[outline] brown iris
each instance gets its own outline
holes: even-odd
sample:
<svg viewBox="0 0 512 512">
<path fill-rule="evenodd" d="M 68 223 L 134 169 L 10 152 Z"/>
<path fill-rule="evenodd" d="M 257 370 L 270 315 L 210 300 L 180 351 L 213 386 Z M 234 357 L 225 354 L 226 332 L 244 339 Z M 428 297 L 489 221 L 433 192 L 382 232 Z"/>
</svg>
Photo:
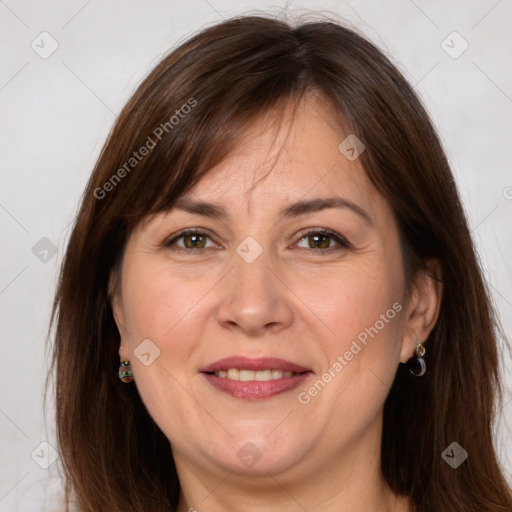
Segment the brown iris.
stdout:
<svg viewBox="0 0 512 512">
<path fill-rule="evenodd" d="M 203 248 L 206 242 L 206 237 L 200 234 L 199 234 L 191 233 L 193 234 L 188 234 L 183 236 L 184 244 L 187 248 Z"/>
<path fill-rule="evenodd" d="M 308 235 L 308 241 L 310 244 L 313 243 L 313 247 L 322 249 L 329 248 L 330 244 L 330 237 L 327 235 L 319 234 L 316 234 L 312 235 Z"/>
</svg>

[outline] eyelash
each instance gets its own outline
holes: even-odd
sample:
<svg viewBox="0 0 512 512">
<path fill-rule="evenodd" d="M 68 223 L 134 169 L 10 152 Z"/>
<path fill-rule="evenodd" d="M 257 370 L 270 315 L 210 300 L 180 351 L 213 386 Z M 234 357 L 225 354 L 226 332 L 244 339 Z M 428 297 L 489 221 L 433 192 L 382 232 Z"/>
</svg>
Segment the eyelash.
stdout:
<svg viewBox="0 0 512 512">
<path fill-rule="evenodd" d="M 337 247 L 329 247 L 326 249 L 304 248 L 299 248 L 299 250 L 314 251 L 317 253 L 328 253 L 334 251 L 351 248 L 350 243 L 342 236 L 332 231 L 322 228 L 308 231 L 300 235 L 299 242 L 311 235 L 320 235 L 330 238 L 340 245 Z M 205 236 L 211 239 L 210 235 L 199 229 L 191 228 L 179 233 L 163 243 L 163 248 L 168 248 L 174 245 L 173 251 L 174 250 L 181 252 L 190 252 L 208 248 L 201 248 L 195 249 L 191 248 L 177 247 L 175 245 L 177 241 L 188 235 L 192 235 L 197 234 Z"/>
</svg>

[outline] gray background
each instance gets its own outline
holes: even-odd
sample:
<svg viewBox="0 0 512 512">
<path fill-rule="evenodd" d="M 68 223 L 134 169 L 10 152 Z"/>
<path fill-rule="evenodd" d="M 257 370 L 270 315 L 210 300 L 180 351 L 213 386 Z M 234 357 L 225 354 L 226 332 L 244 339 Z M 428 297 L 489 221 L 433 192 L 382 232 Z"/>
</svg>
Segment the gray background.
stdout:
<svg viewBox="0 0 512 512">
<path fill-rule="evenodd" d="M 45 340 L 57 271 L 81 193 L 115 117 L 140 81 L 169 49 L 196 31 L 225 17 L 256 11 L 279 13 L 285 6 L 293 14 L 324 10 L 359 28 L 391 56 L 423 99 L 439 130 L 460 188 L 472 231 L 507 338 L 512 331 L 512 232 L 510 228 L 512 217 L 512 67 L 510 59 L 512 47 L 512 0 L 450 1 L 400 0 L 395 2 L 372 0 L 346 2 L 326 1 L 267 2 L 226 0 L 152 1 L 75 0 L 69 1 L 0 1 L 0 117 L 1 121 L 0 144 L 1 167 L 0 212 L 2 254 L 0 274 L 1 341 L 0 346 L 0 511 L 56 511 L 60 484 L 55 463 L 53 413 L 51 402 L 44 410 L 42 390 L 47 369 Z M 509 352 L 503 352 L 503 374 L 508 389 L 497 427 L 497 446 L 508 477 L 512 482 L 512 364 Z M 48 55 L 54 44 L 59 47 Z"/>
</svg>

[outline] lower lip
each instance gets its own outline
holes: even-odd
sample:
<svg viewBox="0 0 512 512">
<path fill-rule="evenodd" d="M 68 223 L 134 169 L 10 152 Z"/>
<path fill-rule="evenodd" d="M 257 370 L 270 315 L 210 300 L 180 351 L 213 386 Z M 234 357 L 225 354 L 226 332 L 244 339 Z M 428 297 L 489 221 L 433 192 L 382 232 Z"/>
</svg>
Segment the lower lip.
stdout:
<svg viewBox="0 0 512 512">
<path fill-rule="evenodd" d="M 312 372 L 306 372 L 290 377 L 284 377 L 267 381 L 239 381 L 218 377 L 213 374 L 201 373 L 212 386 L 221 391 L 225 392 L 238 399 L 253 400 L 268 398 L 293 389 L 302 384 L 309 376 Z"/>
</svg>

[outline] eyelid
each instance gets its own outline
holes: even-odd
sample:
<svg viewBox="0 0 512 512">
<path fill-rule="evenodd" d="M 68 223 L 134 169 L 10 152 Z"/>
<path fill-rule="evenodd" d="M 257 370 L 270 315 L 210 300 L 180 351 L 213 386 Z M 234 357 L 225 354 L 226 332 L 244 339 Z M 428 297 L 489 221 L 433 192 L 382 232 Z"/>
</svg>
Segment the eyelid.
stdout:
<svg viewBox="0 0 512 512">
<path fill-rule="evenodd" d="M 185 236 L 191 234 L 196 234 L 205 235 L 213 241 L 213 237 L 208 229 L 202 228 L 185 228 L 165 239 L 163 243 L 161 244 L 163 248 L 169 247 L 175 244 L 176 241 Z M 190 251 L 190 249 L 184 249 L 180 247 L 178 249 Z"/>
<path fill-rule="evenodd" d="M 318 252 L 328 252 L 336 249 L 345 248 L 352 248 L 352 246 L 348 240 L 343 236 L 336 232 L 326 228 L 306 228 L 302 233 L 298 235 L 300 241 L 309 235 L 315 234 L 319 234 L 327 236 L 335 241 L 340 247 L 331 247 L 327 249 L 321 250 L 315 250 Z M 303 249 L 306 250 L 314 250 L 316 249 Z"/>
<path fill-rule="evenodd" d="M 327 236 L 333 240 L 338 244 L 338 247 L 330 247 L 326 249 L 303 248 L 299 248 L 299 250 L 322 252 L 329 252 L 337 249 L 352 248 L 352 246 L 346 238 L 340 234 L 327 228 L 317 228 L 311 227 L 306 229 L 294 236 L 298 237 L 297 244 L 309 235 L 318 234 Z M 205 235 L 215 243 L 208 229 L 202 228 L 184 228 L 184 229 L 173 235 L 162 243 L 162 247 L 164 248 L 173 246 L 180 238 L 190 234 L 196 234 Z M 195 249 L 183 248 L 178 246 L 176 250 L 190 252 Z"/>
</svg>

